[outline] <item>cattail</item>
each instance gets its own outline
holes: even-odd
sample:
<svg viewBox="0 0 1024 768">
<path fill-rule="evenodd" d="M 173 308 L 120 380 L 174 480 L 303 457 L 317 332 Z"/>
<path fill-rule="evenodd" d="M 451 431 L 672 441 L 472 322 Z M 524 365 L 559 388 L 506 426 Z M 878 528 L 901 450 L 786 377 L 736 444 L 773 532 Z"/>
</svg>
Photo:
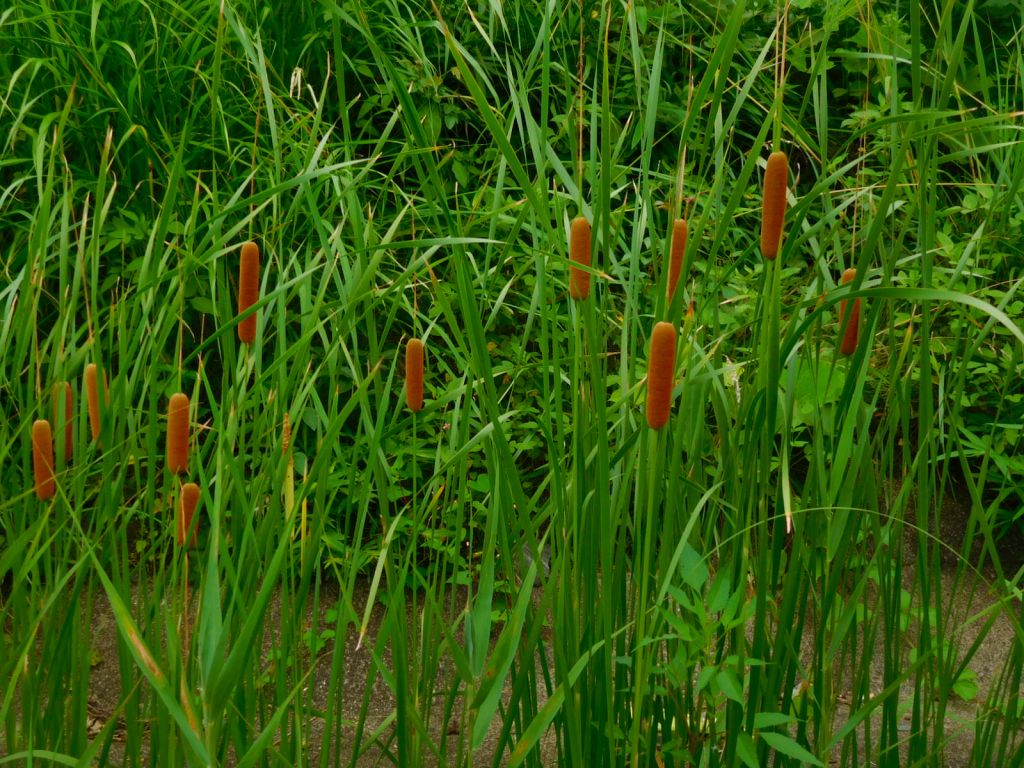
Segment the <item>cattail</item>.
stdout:
<svg viewBox="0 0 1024 768">
<path fill-rule="evenodd" d="M 850 355 L 857 349 L 859 333 L 860 298 L 855 298 L 852 303 L 848 321 L 847 320 L 847 301 L 844 299 L 840 301 L 839 310 L 839 329 L 845 328 L 840 346 L 840 352 L 844 355 Z M 844 271 L 840 281 L 841 285 L 849 284 L 856 278 L 857 272 L 853 267 Z"/>
<path fill-rule="evenodd" d="M 587 270 L 591 265 L 591 225 L 585 217 L 579 216 L 572 221 L 571 225 L 569 254 L 570 258 L 570 295 L 572 299 L 580 301 L 585 300 L 589 297 L 590 287 L 590 274 Z"/>
<path fill-rule="evenodd" d="M 761 252 L 766 259 L 774 260 L 779 253 L 786 208 L 786 193 L 788 181 L 788 161 L 785 153 L 778 151 L 773 153 L 768 157 L 764 179 L 762 220 L 761 239 Z"/>
<path fill-rule="evenodd" d="M 100 433 L 100 414 L 98 380 L 98 369 L 94 363 L 89 363 L 85 369 L 85 386 L 92 440 L 98 441 Z M 104 378 L 104 399 L 106 403 L 106 382 Z"/>
<path fill-rule="evenodd" d="M 673 324 L 666 322 L 657 322 L 651 335 L 647 384 L 646 418 L 649 426 L 653 429 L 660 429 L 668 422 L 671 404 L 676 354 L 676 331 Z"/>
<path fill-rule="evenodd" d="M 187 472 L 189 444 L 189 399 L 184 393 L 175 393 L 170 398 L 168 410 L 167 439 L 167 467 L 172 473 L 179 474 Z"/>
<path fill-rule="evenodd" d="M 674 221 L 670 247 L 669 270 L 667 288 L 667 294 L 668 304 L 672 302 L 676 288 L 679 279 L 688 238 L 688 225 L 685 219 L 680 218 Z"/>
<path fill-rule="evenodd" d="M 197 484 L 190 482 L 181 486 L 180 499 L 177 521 L 177 541 L 179 546 L 184 547 L 188 536 L 189 547 L 196 547 L 197 531 L 198 525 L 193 529 L 193 521 L 200 495 L 200 489 Z"/>
<path fill-rule="evenodd" d="M 71 460 L 73 449 L 73 396 L 70 382 L 54 384 L 53 395 L 53 422 L 55 431 L 60 434 L 62 424 L 65 437 L 64 459 L 66 463 Z M 61 414 L 61 402 L 62 396 L 64 401 L 63 414 Z"/>
<path fill-rule="evenodd" d="M 259 300 L 259 248 L 255 242 L 249 241 L 242 245 L 239 274 L 238 311 L 241 315 Z M 257 326 L 257 312 L 253 313 L 238 322 L 238 337 L 242 343 L 251 344 L 255 342 Z"/>
<path fill-rule="evenodd" d="M 48 500 L 54 496 L 55 490 L 53 444 L 50 422 L 43 420 L 37 420 L 33 423 L 32 434 L 34 482 L 36 495 L 41 500 Z"/>
<path fill-rule="evenodd" d="M 424 350 L 423 343 L 420 339 L 414 338 L 408 341 L 406 348 L 406 402 L 409 409 L 414 412 L 420 411 L 423 406 L 424 362 Z"/>
</svg>

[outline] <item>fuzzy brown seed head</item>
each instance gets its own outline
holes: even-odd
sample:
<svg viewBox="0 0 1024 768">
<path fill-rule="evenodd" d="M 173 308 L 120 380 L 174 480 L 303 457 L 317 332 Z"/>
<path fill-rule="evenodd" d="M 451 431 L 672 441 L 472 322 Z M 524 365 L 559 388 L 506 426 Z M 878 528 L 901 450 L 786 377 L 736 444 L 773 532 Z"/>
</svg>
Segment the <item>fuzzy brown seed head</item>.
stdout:
<svg viewBox="0 0 1024 768">
<path fill-rule="evenodd" d="M 255 242 L 249 241 L 242 245 L 239 272 L 238 311 L 240 315 L 259 301 L 260 265 L 260 259 L 259 248 Z M 257 311 L 238 322 L 238 337 L 242 343 L 251 344 L 255 342 L 257 330 Z"/>
<path fill-rule="evenodd" d="M 591 264 L 591 225 L 585 217 L 579 216 L 574 219 L 571 224 L 569 253 L 570 259 L 570 295 L 572 299 L 579 301 L 585 300 L 589 297 L 590 289 L 590 273 L 581 267 L 589 268 Z"/>
<path fill-rule="evenodd" d="M 100 411 L 99 384 L 100 372 L 95 363 L 89 363 L 85 369 L 85 387 L 89 416 L 90 430 L 93 441 L 98 443 L 100 434 Z M 108 397 L 106 381 L 104 376 L 104 402 L 108 403 Z"/>
<path fill-rule="evenodd" d="M 189 399 L 184 393 L 174 393 L 170 399 L 168 409 L 167 440 L 167 467 L 172 473 L 181 474 L 187 472 L 189 447 Z"/>
<path fill-rule="evenodd" d="M 788 181 L 788 162 L 786 154 L 782 152 L 774 152 L 768 157 L 764 179 L 762 222 L 760 246 L 765 259 L 774 260 L 779 253 L 786 209 L 786 193 Z"/>
<path fill-rule="evenodd" d="M 55 493 L 53 442 L 50 423 L 45 420 L 37 420 L 33 424 L 32 435 L 34 484 L 36 495 L 41 500 L 47 500 L 53 497 Z"/>
<path fill-rule="evenodd" d="M 187 536 L 190 548 L 196 546 L 198 524 L 193 525 L 194 516 L 200 496 L 200 489 L 197 484 L 190 482 L 181 486 L 176 529 L 178 545 L 184 548 Z"/>
<path fill-rule="evenodd" d="M 676 329 L 671 323 L 659 322 L 655 326 L 651 335 L 647 384 L 646 418 L 649 426 L 653 429 L 660 429 L 668 422 L 670 414 L 676 355 Z"/>
<path fill-rule="evenodd" d="M 405 357 L 406 377 L 406 402 L 409 409 L 414 412 L 420 411 L 423 406 L 424 380 L 424 346 L 422 341 L 416 337 L 407 341 Z"/>
<path fill-rule="evenodd" d="M 852 303 L 849 315 L 849 319 L 847 322 L 847 300 L 841 300 L 839 307 L 839 326 L 842 331 L 843 335 L 840 345 L 840 352 L 844 355 L 851 355 L 857 348 L 859 337 L 859 322 L 861 303 L 860 298 L 855 298 Z M 840 285 L 845 285 L 855 280 L 857 273 L 856 269 L 851 268 L 844 271 L 840 281 Z"/>
<path fill-rule="evenodd" d="M 71 462 L 73 447 L 73 396 L 70 382 L 61 382 L 54 385 L 53 394 L 53 422 L 54 428 L 58 435 L 63 431 L 64 437 L 64 462 Z M 62 398 L 64 402 L 63 407 L 61 403 Z"/>
<path fill-rule="evenodd" d="M 688 225 L 685 219 L 680 218 L 674 221 L 670 248 L 669 269 L 667 287 L 667 297 L 670 305 L 672 301 L 679 279 L 688 238 Z"/>
</svg>

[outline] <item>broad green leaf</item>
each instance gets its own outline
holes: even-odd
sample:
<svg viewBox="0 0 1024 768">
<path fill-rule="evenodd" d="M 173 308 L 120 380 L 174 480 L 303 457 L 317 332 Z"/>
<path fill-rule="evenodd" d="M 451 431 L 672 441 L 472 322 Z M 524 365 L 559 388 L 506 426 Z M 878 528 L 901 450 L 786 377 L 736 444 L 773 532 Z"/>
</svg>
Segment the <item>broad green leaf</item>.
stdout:
<svg viewBox="0 0 1024 768">
<path fill-rule="evenodd" d="M 736 743 L 736 752 L 738 756 L 748 768 L 760 768 L 755 746 L 752 738 L 747 732 L 743 732 L 738 735 Z"/>
<path fill-rule="evenodd" d="M 773 731 L 763 731 L 758 734 L 771 748 L 784 755 L 799 760 L 804 764 L 823 767 L 823 763 L 789 736 Z"/>
</svg>

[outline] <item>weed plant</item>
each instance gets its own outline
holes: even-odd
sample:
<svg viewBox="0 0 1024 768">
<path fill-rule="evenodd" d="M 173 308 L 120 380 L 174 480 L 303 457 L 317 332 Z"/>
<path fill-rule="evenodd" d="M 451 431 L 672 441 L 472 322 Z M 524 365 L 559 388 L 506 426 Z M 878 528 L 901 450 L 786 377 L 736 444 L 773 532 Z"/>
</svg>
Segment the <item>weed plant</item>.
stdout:
<svg viewBox="0 0 1024 768">
<path fill-rule="evenodd" d="M 69 4 L 22 0 L 0 12 L 0 426 L 0 764 L 706 766 L 1023 765 L 1021 563 L 1006 555 L 1024 505 L 1022 422 L 1024 13 L 1012 2 L 753 3 L 335 0 L 290 6 L 239 1 Z M 93 732 L 94 618 L 112 611 L 120 687 Z M 991 633 L 1008 625 L 1013 642 L 994 677 L 980 680 L 971 667 Z M 962 508 L 966 529 L 950 539 L 943 517 Z"/>
</svg>

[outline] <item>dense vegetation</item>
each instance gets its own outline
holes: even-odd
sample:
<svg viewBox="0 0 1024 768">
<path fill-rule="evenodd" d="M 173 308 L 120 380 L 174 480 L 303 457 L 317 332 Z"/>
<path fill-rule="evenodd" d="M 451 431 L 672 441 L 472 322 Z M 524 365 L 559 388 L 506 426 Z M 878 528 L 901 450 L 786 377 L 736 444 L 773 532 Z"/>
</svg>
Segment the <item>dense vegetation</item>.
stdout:
<svg viewBox="0 0 1024 768">
<path fill-rule="evenodd" d="M 659 765 L 945 765 L 954 740 L 972 765 L 1020 765 L 1024 639 L 1018 542 L 1024 505 L 1024 293 L 1024 10 L 1008 0 L 718 2 L 324 0 L 312 3 L 169 1 L 56 8 L 44 0 L 20 0 L 0 14 L 0 586 L 0 752 L 32 764 L 219 765 L 460 764 Z M 88 732 L 95 615 L 110 608 L 117 624 L 120 694 L 97 736 Z M 761 254 L 766 165 L 773 150 L 787 155 L 784 232 L 777 259 Z M 1015 641 L 991 680 L 971 670 L 988 633 L 1008 623 Z M 239 315 L 240 251 L 247 240 L 259 246 L 259 285 L 240 279 L 255 304 Z M 674 221 L 688 222 L 678 285 L 669 285 Z M 424 345 L 423 405 L 403 387 L 420 362 L 412 338 Z M 194 547 L 175 518 L 197 487 Z M 577 218 L 590 224 L 588 243 L 569 266 Z M 369 703 L 382 689 L 390 711 L 378 719 Z M 961 617 L 965 593 L 988 601 Z"/>
</svg>

